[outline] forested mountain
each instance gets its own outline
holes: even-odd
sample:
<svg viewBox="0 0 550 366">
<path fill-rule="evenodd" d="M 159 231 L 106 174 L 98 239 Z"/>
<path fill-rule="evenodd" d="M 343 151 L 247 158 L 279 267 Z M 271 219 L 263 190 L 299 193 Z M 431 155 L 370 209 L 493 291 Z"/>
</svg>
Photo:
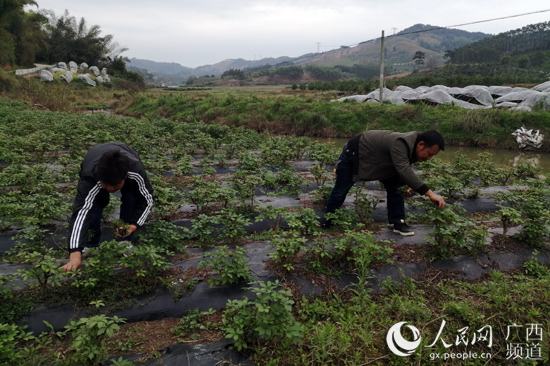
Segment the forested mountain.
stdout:
<svg viewBox="0 0 550 366">
<path fill-rule="evenodd" d="M 492 37 L 492 35 L 480 32 L 470 32 L 458 29 L 442 28 L 430 25 L 417 24 L 397 33 L 395 36 L 388 37 L 389 40 L 392 37 L 403 37 L 414 41 L 420 46 L 425 49 L 441 53 L 444 53 L 448 50 L 452 50 L 472 43 L 478 41 Z"/>
<path fill-rule="evenodd" d="M 414 54 L 419 51 L 423 54 L 428 66 L 433 67 L 443 64 L 445 51 L 452 48 L 466 45 L 492 36 L 491 35 L 478 32 L 470 32 L 454 29 L 442 28 L 430 25 L 417 24 L 394 35 L 385 36 L 384 56 L 388 74 L 392 74 L 411 71 L 415 69 Z M 352 47 L 343 46 L 339 49 L 313 55 L 303 59 L 299 64 L 315 64 L 321 66 L 350 66 L 359 65 L 379 68 L 380 56 L 381 38 L 366 41 Z"/>
<path fill-rule="evenodd" d="M 495 62 L 500 62 L 503 57 L 540 51 L 550 50 L 550 21 L 541 23 L 528 25 L 522 28 L 502 33 L 492 37 L 454 49 L 449 48 L 446 54 L 446 56 L 452 64 L 468 63 Z"/>
<path fill-rule="evenodd" d="M 157 62 L 149 60 L 135 58 L 131 58 L 127 66 L 129 70 L 139 71 L 141 68 L 158 76 L 160 80 L 166 81 L 179 82 L 186 80 L 189 76 L 200 76 L 209 75 L 219 77 L 226 71 L 233 69 L 240 69 L 269 67 L 293 60 L 289 57 L 284 56 L 277 58 L 265 58 L 255 61 L 249 61 L 242 59 L 229 59 L 210 65 L 206 65 L 195 68 L 186 67 L 174 62 Z"/>
<path fill-rule="evenodd" d="M 160 76 L 163 80 L 169 79 L 174 82 L 184 81 L 188 76 L 201 76 L 205 75 L 220 76 L 227 70 L 238 69 L 248 72 L 257 72 L 265 74 L 276 69 L 284 68 L 290 72 L 302 71 L 292 67 L 300 66 L 305 69 L 316 70 L 321 66 L 325 75 L 328 68 L 335 67 L 343 72 L 362 78 L 370 78 L 379 74 L 380 51 L 380 38 L 359 43 L 354 46 L 343 46 L 337 49 L 320 53 L 310 53 L 294 58 L 287 57 L 269 58 L 253 61 L 249 61 L 242 59 L 231 59 L 222 61 L 213 65 L 207 65 L 192 69 L 173 63 L 163 63 L 132 58 L 127 68 L 134 70 L 143 69 Z M 416 52 L 420 51 L 424 55 L 427 65 L 432 67 L 443 64 L 445 51 L 451 48 L 462 46 L 492 36 L 481 32 L 470 32 L 454 29 L 441 28 L 436 26 L 417 24 L 394 35 L 387 36 L 385 42 L 385 56 L 388 74 L 412 71 L 417 66 L 413 58 Z"/>
</svg>

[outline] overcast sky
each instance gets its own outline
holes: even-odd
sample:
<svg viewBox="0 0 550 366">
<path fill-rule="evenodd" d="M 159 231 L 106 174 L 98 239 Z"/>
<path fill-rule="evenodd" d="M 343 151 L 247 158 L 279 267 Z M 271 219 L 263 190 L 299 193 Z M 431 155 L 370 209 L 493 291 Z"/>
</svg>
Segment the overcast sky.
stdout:
<svg viewBox="0 0 550 366">
<path fill-rule="evenodd" d="M 228 59 L 257 60 L 261 58 L 285 56 L 295 57 L 312 52 L 322 52 L 380 37 L 382 29 L 387 36 L 419 23 L 447 27 L 468 23 L 480 22 L 455 28 L 467 31 L 496 34 L 535 23 L 550 21 L 550 2 L 546 0 L 463 0 L 459 1 L 437 0 L 257 0 L 85 0 L 36 0 L 40 9 L 49 9 L 59 16 L 66 10 L 77 19 L 85 18 L 89 26 L 99 25 L 103 34 L 111 34 L 119 45 L 130 49 L 122 54 L 129 58 L 133 57 L 161 62 L 175 62 L 188 67 L 194 67 L 212 64 Z M 508 17 L 507 19 L 482 22 L 491 19 Z M 534 14 L 519 16 L 528 13 Z"/>
</svg>

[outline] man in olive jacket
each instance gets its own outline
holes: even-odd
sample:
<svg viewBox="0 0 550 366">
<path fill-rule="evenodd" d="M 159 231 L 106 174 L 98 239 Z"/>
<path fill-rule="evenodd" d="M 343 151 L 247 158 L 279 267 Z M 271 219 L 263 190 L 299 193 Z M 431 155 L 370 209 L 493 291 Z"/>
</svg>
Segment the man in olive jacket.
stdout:
<svg viewBox="0 0 550 366">
<path fill-rule="evenodd" d="M 109 194 L 120 191 L 121 197 L 120 219 L 124 221 L 128 226 L 127 230 L 118 229 L 116 233 L 116 240 L 121 241 L 131 240 L 133 232 L 143 225 L 153 206 L 153 190 L 138 154 L 130 147 L 121 143 L 113 142 L 98 145 L 91 148 L 85 156 L 81 165 L 76 195 L 74 200 L 73 211 L 70 221 L 70 233 L 68 245 L 69 260 L 63 267 L 64 271 L 69 271 L 80 268 L 82 264 L 82 251 L 87 247 L 97 247 L 100 241 L 101 229 L 101 221 L 103 210 L 109 202 Z"/>
<path fill-rule="evenodd" d="M 363 133 L 349 140 L 344 147 L 336 166 L 336 182 L 327 202 L 326 213 L 332 213 L 342 206 L 349 191 L 355 182 L 379 180 L 385 187 L 387 194 L 388 223 L 393 226 L 393 231 L 404 236 L 414 235 L 414 231 L 405 223 L 406 218 L 403 195 L 398 192 L 399 187 L 406 185 L 421 195 L 425 195 L 441 209 L 445 208 L 445 201 L 443 197 L 435 193 L 416 175 L 411 166 L 415 162 L 427 161 L 444 149 L 445 145 L 444 139 L 439 132 L 431 130 L 423 133 L 413 132 L 401 133 L 383 130 L 372 130 Z M 325 226 L 331 227 L 331 220 L 326 220 Z"/>
</svg>

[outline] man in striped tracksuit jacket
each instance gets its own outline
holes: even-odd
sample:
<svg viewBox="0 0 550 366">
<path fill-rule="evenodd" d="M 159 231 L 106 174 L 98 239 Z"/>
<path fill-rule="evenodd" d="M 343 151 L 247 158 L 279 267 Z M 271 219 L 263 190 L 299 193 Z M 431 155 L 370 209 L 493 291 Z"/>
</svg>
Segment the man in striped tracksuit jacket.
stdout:
<svg viewBox="0 0 550 366">
<path fill-rule="evenodd" d="M 69 253 L 69 261 L 63 267 L 65 271 L 69 271 L 80 268 L 82 264 L 82 252 L 85 247 L 98 247 L 101 233 L 101 221 L 103 210 L 109 202 L 109 194 L 120 191 L 121 197 L 120 219 L 129 224 L 129 230 L 122 235 L 116 232 L 116 240 L 129 240 L 136 229 L 143 225 L 153 206 L 153 190 L 146 174 L 145 169 L 136 152 L 128 146 L 121 143 L 113 142 L 98 145 L 90 149 L 83 159 L 80 170 L 76 196 L 74 200 L 73 211 L 70 221 L 70 234 L 68 246 Z"/>
</svg>

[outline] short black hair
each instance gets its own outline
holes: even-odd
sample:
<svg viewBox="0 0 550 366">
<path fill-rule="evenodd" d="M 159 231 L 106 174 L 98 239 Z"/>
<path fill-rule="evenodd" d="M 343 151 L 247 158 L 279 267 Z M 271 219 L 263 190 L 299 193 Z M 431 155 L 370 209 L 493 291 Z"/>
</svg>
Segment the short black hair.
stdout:
<svg viewBox="0 0 550 366">
<path fill-rule="evenodd" d="M 95 169 L 95 171 L 97 176 L 100 181 L 108 185 L 116 185 L 125 179 L 129 170 L 130 160 L 128 156 L 117 149 L 106 151 L 99 159 Z"/>
<path fill-rule="evenodd" d="M 443 137 L 438 131 L 434 130 L 430 130 L 419 134 L 417 138 L 416 143 L 417 145 L 420 141 L 424 142 L 427 147 L 431 147 L 435 145 L 438 145 L 440 150 L 443 151 L 445 150 L 445 142 Z"/>
</svg>

